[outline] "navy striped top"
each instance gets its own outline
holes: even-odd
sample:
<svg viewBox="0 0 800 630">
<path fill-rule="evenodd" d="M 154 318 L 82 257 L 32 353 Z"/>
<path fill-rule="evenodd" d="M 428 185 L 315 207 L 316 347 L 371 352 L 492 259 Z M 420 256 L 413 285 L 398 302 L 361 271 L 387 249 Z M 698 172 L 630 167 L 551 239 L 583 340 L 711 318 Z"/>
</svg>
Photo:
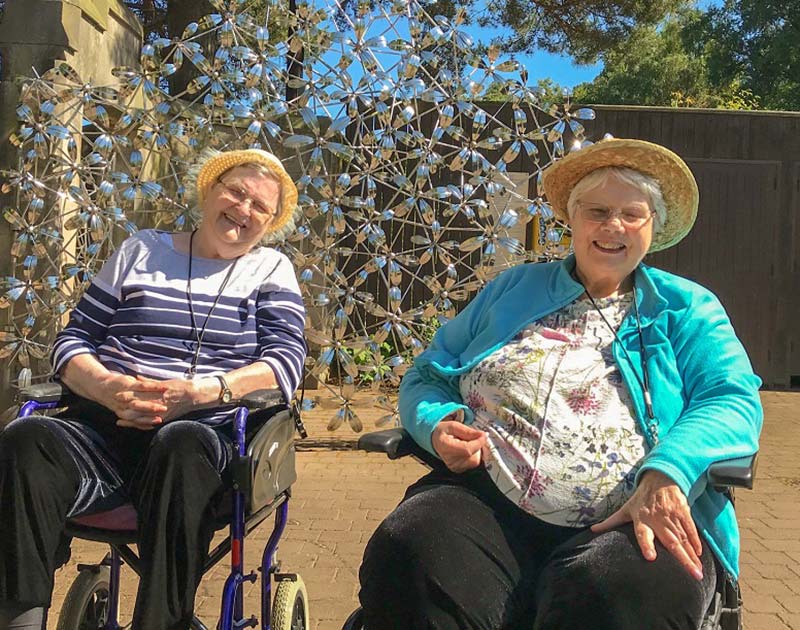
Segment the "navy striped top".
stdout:
<svg viewBox="0 0 800 630">
<path fill-rule="evenodd" d="M 185 378 L 197 345 L 197 335 L 202 327 L 233 261 L 193 257 L 192 300 L 198 332 L 193 327 L 189 310 L 187 280 L 189 256 L 174 249 L 171 234 L 154 230 L 142 230 L 125 241 L 102 267 L 71 314 L 68 325 L 57 335 L 51 359 L 55 374 L 59 373 L 70 359 L 78 354 L 92 353 L 108 370 L 158 379 Z M 305 313 L 293 266 L 286 256 L 271 248 L 257 247 L 240 258 L 206 326 L 197 367 L 198 376 L 220 374 L 262 360 L 270 366 L 285 397 L 289 400 L 300 383 L 306 351 L 303 333 Z M 231 413 L 205 413 L 204 422 L 217 424 L 231 419 Z"/>
</svg>

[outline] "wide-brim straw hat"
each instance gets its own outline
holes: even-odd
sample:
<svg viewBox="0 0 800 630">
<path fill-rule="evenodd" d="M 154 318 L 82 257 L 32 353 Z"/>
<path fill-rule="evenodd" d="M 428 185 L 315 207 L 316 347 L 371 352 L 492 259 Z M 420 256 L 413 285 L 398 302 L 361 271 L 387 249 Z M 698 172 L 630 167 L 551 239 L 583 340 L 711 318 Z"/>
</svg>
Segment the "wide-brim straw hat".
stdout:
<svg viewBox="0 0 800 630">
<path fill-rule="evenodd" d="M 542 182 L 546 196 L 557 218 L 568 222 L 567 203 L 571 192 L 581 179 L 595 170 L 606 167 L 625 167 L 642 173 L 651 177 L 659 183 L 666 208 L 666 221 L 658 232 L 654 233 L 649 252 L 663 250 L 676 244 L 688 234 L 696 219 L 699 202 L 699 192 L 695 178 L 688 166 L 677 154 L 662 146 L 642 140 L 609 138 L 583 148 L 573 151 L 544 170 Z"/>
<path fill-rule="evenodd" d="M 222 174 L 239 165 L 256 163 L 268 167 L 281 184 L 281 209 L 279 214 L 273 218 L 267 229 L 266 235 L 286 232 L 288 227 L 293 229 L 298 199 L 298 191 L 294 182 L 279 159 L 271 153 L 260 149 L 246 149 L 226 151 L 206 150 L 198 163 L 196 175 L 196 197 L 198 206 L 202 207 L 203 202 L 211 188 L 218 180 Z"/>
</svg>

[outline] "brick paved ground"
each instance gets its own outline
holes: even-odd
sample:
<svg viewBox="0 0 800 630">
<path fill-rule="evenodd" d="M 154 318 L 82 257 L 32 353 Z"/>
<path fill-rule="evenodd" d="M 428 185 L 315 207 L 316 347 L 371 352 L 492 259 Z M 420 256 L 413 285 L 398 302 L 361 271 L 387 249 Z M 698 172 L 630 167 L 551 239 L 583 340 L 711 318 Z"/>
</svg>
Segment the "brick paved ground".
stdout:
<svg viewBox="0 0 800 630">
<path fill-rule="evenodd" d="M 311 601 L 312 627 L 318 630 L 336 630 L 356 604 L 357 570 L 365 543 L 380 520 L 397 503 L 405 487 L 422 473 L 424 468 L 412 461 L 387 462 L 383 457 L 352 451 L 354 436 L 343 431 L 333 436 L 325 431 L 325 422 L 334 413 L 328 404 L 307 416 L 311 439 L 299 445 L 297 460 L 300 479 L 294 487 L 288 531 L 278 553 L 284 569 L 300 571 L 307 585 Z M 800 467 L 797 463 L 800 450 L 800 393 L 764 393 L 766 416 L 756 491 L 738 493 L 737 506 L 743 537 L 742 578 L 746 609 L 745 630 L 800 630 Z M 205 578 L 198 594 L 197 605 L 200 617 L 212 628 L 218 613 L 220 593 L 226 572 L 223 563 Z M 75 571 L 75 563 L 97 561 L 104 553 L 102 546 L 80 541 L 73 544 L 73 561 L 57 573 L 53 611 L 57 611 Z M 264 524 L 246 540 L 247 569 L 255 568 L 269 528 Z M 124 618 L 129 617 L 135 585 L 127 571 L 122 605 Z M 258 593 L 251 584 L 246 596 L 247 613 L 258 613 Z M 366 427 L 371 427 L 377 413 L 370 412 L 366 397 L 360 411 Z M 55 628 L 57 615 L 53 613 L 49 627 Z"/>
</svg>

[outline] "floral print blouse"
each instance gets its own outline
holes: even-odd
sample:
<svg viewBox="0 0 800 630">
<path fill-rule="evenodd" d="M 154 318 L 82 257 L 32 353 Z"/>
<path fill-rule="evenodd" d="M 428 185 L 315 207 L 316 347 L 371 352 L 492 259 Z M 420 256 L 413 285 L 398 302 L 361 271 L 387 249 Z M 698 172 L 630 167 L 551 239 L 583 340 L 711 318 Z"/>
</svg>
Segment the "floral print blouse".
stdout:
<svg viewBox="0 0 800 630">
<path fill-rule="evenodd" d="M 474 426 L 487 432 L 489 440 L 484 453 L 485 467 L 499 489 L 522 509 L 548 523 L 581 528 L 604 519 L 623 505 L 633 492 L 635 476 L 646 449 L 646 441 L 633 412 L 633 406 L 611 352 L 614 335 L 589 300 L 578 300 L 527 327 L 506 345 L 485 358 L 459 380 L 462 398 L 475 414 Z M 617 329 L 633 303 L 631 293 L 595 301 L 610 325 Z"/>
</svg>

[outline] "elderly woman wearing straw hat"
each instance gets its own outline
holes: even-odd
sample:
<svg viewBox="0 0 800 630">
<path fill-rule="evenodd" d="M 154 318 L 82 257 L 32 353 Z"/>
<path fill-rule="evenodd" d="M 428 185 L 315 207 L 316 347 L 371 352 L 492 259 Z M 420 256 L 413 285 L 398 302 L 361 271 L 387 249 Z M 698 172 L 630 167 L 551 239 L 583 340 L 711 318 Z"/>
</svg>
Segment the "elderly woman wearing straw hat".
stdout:
<svg viewBox="0 0 800 630">
<path fill-rule="evenodd" d="M 54 372 L 82 401 L 56 418 L 32 417 L 10 424 L 0 436 L 0 628 L 40 628 L 52 591 L 57 550 L 66 519 L 112 508 L 127 500 L 134 504 L 141 524 L 139 546 L 143 568 L 132 627 L 139 630 L 189 629 L 196 590 L 212 533 L 214 500 L 219 497 L 231 453 L 232 401 L 258 389 L 279 388 L 288 401 L 300 382 L 305 354 L 303 304 L 291 262 L 276 250 L 263 246 L 293 229 L 299 193 L 277 157 L 262 150 L 207 152 L 190 176 L 201 215 L 199 228 L 188 234 L 143 230 L 125 241 L 97 274 L 55 342 L 52 357 Z"/>
<path fill-rule="evenodd" d="M 571 225 L 573 254 L 563 261 L 515 267 L 489 283 L 464 311 L 440 329 L 401 382 L 400 403 L 401 421 L 417 442 L 440 459 L 442 464 L 409 488 L 404 500 L 376 531 L 366 549 L 360 576 L 365 629 L 395 628 L 692 629 L 699 627 L 721 571 L 738 574 L 739 537 L 732 507 L 727 497 L 706 486 L 704 472 L 714 460 L 755 453 L 762 419 L 757 379 L 722 307 L 713 294 L 697 284 L 641 263 L 646 254 L 674 245 L 690 231 L 698 208 L 698 190 L 692 173 L 677 155 L 660 146 L 637 140 L 609 139 L 572 153 L 544 172 L 544 188 L 557 215 Z"/>
</svg>

